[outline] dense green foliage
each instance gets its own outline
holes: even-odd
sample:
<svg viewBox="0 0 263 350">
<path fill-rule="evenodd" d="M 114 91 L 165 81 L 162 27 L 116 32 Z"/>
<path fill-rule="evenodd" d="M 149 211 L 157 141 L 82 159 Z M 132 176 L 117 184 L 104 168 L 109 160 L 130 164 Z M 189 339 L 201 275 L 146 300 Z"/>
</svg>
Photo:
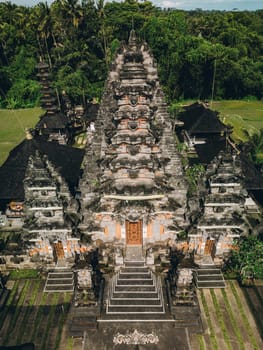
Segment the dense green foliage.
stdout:
<svg viewBox="0 0 263 350">
<path fill-rule="evenodd" d="M 248 140 L 247 145 L 249 158 L 250 158 L 252 162 L 258 165 L 262 165 L 263 163 L 263 129 L 260 129 L 251 135 L 248 133 L 247 132 Z"/>
<path fill-rule="evenodd" d="M 237 272 L 240 276 L 241 280 L 243 281 L 250 277 L 261 279 L 263 278 L 263 242 L 260 237 L 250 236 L 241 239 L 237 244 L 237 249 L 232 251 L 230 258 L 227 264 L 228 269 Z"/>
<path fill-rule="evenodd" d="M 32 7 L 17 6 L 9 2 L 0 2 L 0 107 L 14 108 L 34 106 L 38 104 L 39 96 L 39 86 L 36 79 L 35 65 L 41 56 L 49 63 L 53 76 L 54 85 L 61 93 L 64 89 L 74 102 L 80 103 L 94 97 L 100 97 L 107 73 L 107 69 L 116 51 L 122 40 L 126 40 L 133 25 L 138 35 L 148 42 L 158 63 L 160 79 L 169 100 L 187 98 L 239 99 L 248 96 L 262 98 L 263 85 L 262 62 L 263 36 L 263 10 L 238 12 L 163 10 L 154 6 L 150 1 L 126 0 L 120 3 L 89 0 L 56 0 L 49 7 L 44 1 Z"/>
</svg>

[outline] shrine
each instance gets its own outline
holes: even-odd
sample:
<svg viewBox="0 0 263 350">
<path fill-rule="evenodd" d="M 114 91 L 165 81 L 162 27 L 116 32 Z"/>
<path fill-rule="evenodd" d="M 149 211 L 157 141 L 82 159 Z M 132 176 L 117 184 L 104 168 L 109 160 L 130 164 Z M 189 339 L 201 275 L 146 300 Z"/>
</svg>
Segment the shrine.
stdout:
<svg viewBox="0 0 263 350">
<path fill-rule="evenodd" d="M 46 111 L 34 130 L 27 130 L 26 139 L 13 150 L 0 170 L 0 226 L 0 232 L 5 239 L 0 257 L 0 271 L 8 272 L 12 269 L 36 269 L 45 280 L 44 293 L 73 293 L 66 321 L 66 332 L 69 337 L 83 338 L 83 348 L 89 348 L 87 339 L 98 349 L 111 338 L 114 345 L 129 344 L 155 344 L 157 349 L 169 348 L 177 335 L 177 344 L 186 342 L 190 334 L 203 332 L 197 289 L 227 287 L 221 269 L 235 245 L 235 240 L 250 234 L 261 219 L 261 212 L 251 191 L 262 189 L 262 177 L 252 173 L 250 163 L 245 164 L 238 150 L 229 140 L 231 129 L 218 120 L 216 113 L 208 109 L 206 105 L 198 103 L 188 107 L 172 122 L 158 78 L 157 65 L 147 44 L 136 37 L 135 31 L 131 30 L 128 42 L 121 44 L 110 67 L 102 98 L 99 105 L 93 101 L 86 110 L 81 106 L 72 106 L 67 94 L 63 92 L 65 115 L 58 111 L 53 92 L 50 86 L 48 65 L 42 62 L 38 66 L 43 95 L 41 100 L 42 106 Z M 77 131 L 81 133 L 81 150 L 69 145 Z M 201 176 L 191 172 L 195 166 L 202 168 Z M 135 325 L 140 327 L 128 333 L 128 328 Z"/>
<path fill-rule="evenodd" d="M 97 118 L 95 124 L 91 142 L 87 144 L 86 157 L 84 157 L 84 171 L 79 185 L 82 221 L 79 226 L 82 233 L 90 236 L 95 244 L 101 242 L 120 246 L 124 249 L 128 246 L 141 246 L 144 252 L 157 243 L 162 246 L 166 246 L 168 239 L 176 239 L 176 234 L 187 226 L 187 186 L 184 176 L 180 156 L 177 151 L 164 97 L 158 80 L 156 63 L 146 43 L 138 41 L 132 29 L 128 43 L 122 46 L 111 66 Z"/>
</svg>

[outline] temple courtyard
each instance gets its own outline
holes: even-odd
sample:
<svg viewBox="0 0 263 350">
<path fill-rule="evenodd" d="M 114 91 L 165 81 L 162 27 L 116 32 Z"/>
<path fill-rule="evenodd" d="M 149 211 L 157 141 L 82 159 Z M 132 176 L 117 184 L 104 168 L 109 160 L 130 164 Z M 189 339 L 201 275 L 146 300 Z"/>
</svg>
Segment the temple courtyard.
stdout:
<svg viewBox="0 0 263 350">
<path fill-rule="evenodd" d="M 227 280 L 225 289 L 198 289 L 197 293 L 201 311 L 202 325 L 203 330 L 194 329 L 191 325 L 186 327 L 172 322 L 134 323 L 98 322 L 94 328 L 93 323 L 87 324 L 87 330 L 82 337 L 71 337 L 70 322 L 71 315 L 70 306 L 73 297 L 73 293 L 59 293 L 43 292 L 46 281 L 42 275 L 37 278 L 27 279 L 9 280 L 6 285 L 10 292 L 6 305 L 0 312 L 0 346 L 9 346 L 27 343 L 34 343 L 36 349 L 86 350 L 135 349 L 176 349 L 180 350 L 227 349 L 239 350 L 262 349 L 263 322 L 262 318 L 263 310 L 263 284 L 247 288 L 240 288 L 236 280 Z"/>
</svg>

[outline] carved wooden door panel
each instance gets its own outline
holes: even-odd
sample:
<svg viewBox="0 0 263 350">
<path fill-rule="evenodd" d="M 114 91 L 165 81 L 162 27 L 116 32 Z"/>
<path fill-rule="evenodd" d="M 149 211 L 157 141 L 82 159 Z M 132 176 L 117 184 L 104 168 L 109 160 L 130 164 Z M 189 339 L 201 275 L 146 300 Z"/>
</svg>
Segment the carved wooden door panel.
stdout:
<svg viewBox="0 0 263 350">
<path fill-rule="evenodd" d="M 62 242 L 58 241 L 60 242 L 54 243 L 54 247 L 55 257 L 58 259 L 63 259 L 64 257 L 64 251 Z"/>
<path fill-rule="evenodd" d="M 142 220 L 141 220 L 137 222 L 132 222 L 126 221 L 126 241 L 127 245 L 141 245 L 142 243 Z"/>
<path fill-rule="evenodd" d="M 209 239 L 209 237 L 206 241 L 206 242 L 204 250 L 204 255 L 212 255 L 210 256 L 214 257 L 215 251 L 215 240 L 213 239 Z"/>
</svg>

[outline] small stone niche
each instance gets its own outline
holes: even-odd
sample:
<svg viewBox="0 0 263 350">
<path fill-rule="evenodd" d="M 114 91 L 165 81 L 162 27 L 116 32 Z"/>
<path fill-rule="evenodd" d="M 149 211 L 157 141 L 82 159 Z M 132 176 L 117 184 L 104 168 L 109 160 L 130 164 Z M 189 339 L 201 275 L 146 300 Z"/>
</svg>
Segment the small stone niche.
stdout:
<svg viewBox="0 0 263 350">
<path fill-rule="evenodd" d="M 189 268 L 179 268 L 177 271 L 176 291 L 175 296 L 174 304 L 177 305 L 194 305 L 194 297 L 193 276 L 193 271 Z"/>
</svg>

